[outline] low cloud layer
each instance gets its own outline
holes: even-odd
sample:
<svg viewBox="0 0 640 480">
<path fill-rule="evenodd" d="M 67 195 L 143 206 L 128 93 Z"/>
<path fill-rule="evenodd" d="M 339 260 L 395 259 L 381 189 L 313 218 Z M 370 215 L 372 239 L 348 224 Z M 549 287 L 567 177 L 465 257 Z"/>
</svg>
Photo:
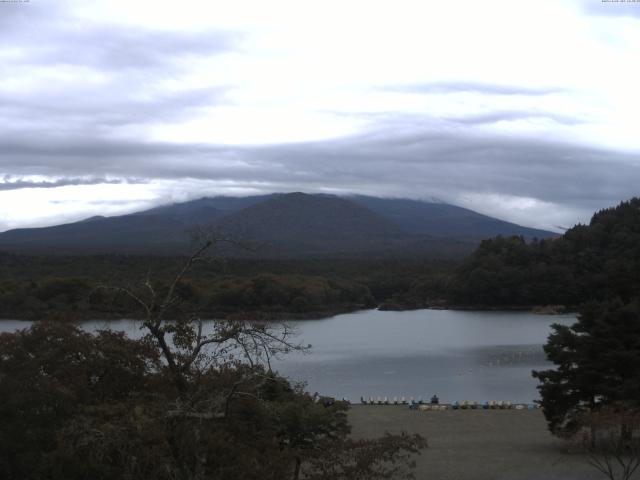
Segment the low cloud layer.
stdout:
<svg viewBox="0 0 640 480">
<path fill-rule="evenodd" d="M 103 177 L 70 177 L 50 182 L 13 180 L 0 183 L 0 190 L 103 183 L 122 183 L 117 180 L 102 180 L 115 171 L 133 178 L 146 178 L 147 185 L 135 180 L 144 188 L 153 188 L 158 197 L 152 204 L 199 197 L 203 195 L 264 193 L 276 191 L 294 191 L 350 193 L 438 200 L 461 205 L 524 224 L 553 229 L 570 226 L 578 220 L 585 221 L 591 212 L 637 194 L 637 180 L 640 176 L 640 159 L 636 155 L 591 148 L 573 144 L 517 138 L 465 136 L 455 132 L 417 130 L 400 133 L 381 131 L 339 140 L 258 147 L 239 147 L 200 145 L 174 145 L 121 142 L 85 142 L 41 145 L 37 150 L 32 145 L 15 143 L 0 158 L 6 164 L 5 155 L 19 160 L 18 164 L 59 176 L 70 172 L 74 175 L 103 175 Z M 95 204 L 96 198 L 86 198 L 87 203 Z M 80 160 L 91 158 L 89 166 Z"/>
<path fill-rule="evenodd" d="M 14 179 L 9 174 L 0 180 L 0 191 L 13 190 L 32 188 L 57 188 L 67 186 L 90 185 L 118 184 L 127 183 L 146 183 L 135 180 L 128 180 L 100 178 L 91 177 L 87 178 L 75 178 L 71 177 L 47 180 L 38 180 L 23 178 L 25 177 Z"/>
</svg>

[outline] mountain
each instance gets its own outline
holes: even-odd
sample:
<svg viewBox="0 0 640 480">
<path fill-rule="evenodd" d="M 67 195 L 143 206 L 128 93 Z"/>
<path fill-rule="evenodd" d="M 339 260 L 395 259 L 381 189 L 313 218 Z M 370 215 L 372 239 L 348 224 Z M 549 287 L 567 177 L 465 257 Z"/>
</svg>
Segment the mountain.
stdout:
<svg viewBox="0 0 640 480">
<path fill-rule="evenodd" d="M 224 218 L 219 224 L 222 230 L 231 233 L 240 238 L 257 239 L 262 251 L 274 254 L 291 254 L 324 255 L 331 253 L 348 253 L 371 252 L 388 250 L 407 242 L 407 234 L 390 220 L 349 200 L 334 196 L 292 193 L 281 195 L 275 195 L 266 200 L 235 212 Z"/>
<path fill-rule="evenodd" d="M 412 255 L 449 256 L 470 253 L 480 239 L 497 235 L 520 235 L 526 238 L 547 238 L 556 235 L 550 232 L 531 229 L 492 218 L 452 205 L 397 199 L 385 199 L 361 196 L 344 197 L 290 193 L 247 197 L 215 197 L 162 206 L 138 213 L 114 217 L 92 217 L 79 222 L 49 227 L 11 230 L 0 234 L 0 249 L 5 251 L 39 253 L 144 253 L 169 254 L 186 252 L 190 246 L 189 230 L 198 225 L 208 225 L 252 244 L 257 248 L 253 255 L 277 256 Z M 232 254 L 243 255 L 247 253 L 236 251 Z"/>
<path fill-rule="evenodd" d="M 230 215 L 221 224 L 229 228 L 233 226 L 248 229 L 251 236 L 275 240 L 286 240 L 290 238 L 315 239 L 325 240 L 337 237 L 347 238 L 400 236 L 405 233 L 390 220 L 370 210 L 344 198 L 332 196 L 310 195 L 299 193 L 292 193 L 283 195 L 276 195 L 264 201 L 245 208 Z"/>
</svg>

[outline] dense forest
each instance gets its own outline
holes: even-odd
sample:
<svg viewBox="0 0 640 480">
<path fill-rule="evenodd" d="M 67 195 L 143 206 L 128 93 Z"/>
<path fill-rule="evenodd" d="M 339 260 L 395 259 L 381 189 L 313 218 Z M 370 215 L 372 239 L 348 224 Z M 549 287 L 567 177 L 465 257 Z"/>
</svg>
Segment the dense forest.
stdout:
<svg viewBox="0 0 640 480">
<path fill-rule="evenodd" d="M 587 301 L 618 297 L 626 302 L 640 292 L 640 198 L 634 198 L 615 207 L 602 210 L 593 215 L 589 225 L 578 225 L 570 229 L 561 237 L 555 239 L 526 242 L 521 237 L 500 237 L 483 241 L 477 250 L 461 264 L 450 280 L 448 300 L 454 305 L 521 306 L 548 305 L 560 305 L 575 307 Z"/>
<path fill-rule="evenodd" d="M 385 304 L 394 305 L 397 300 L 420 292 L 421 302 L 428 297 L 423 291 L 438 291 L 441 298 L 450 273 L 457 264 L 453 262 L 423 259 L 321 259 L 313 260 L 221 259 L 214 254 L 208 260 L 195 265 L 189 278 L 180 284 L 184 301 L 207 318 L 313 318 Z M 135 316 L 136 308 L 129 300 L 113 294 L 107 287 L 138 284 L 149 277 L 159 289 L 166 284 L 185 258 L 173 257 L 117 255 L 77 256 L 35 256 L 12 254 L 0 254 L 0 318 L 37 319 L 48 317 L 61 317 L 78 319 L 95 318 L 118 318 Z"/>
</svg>

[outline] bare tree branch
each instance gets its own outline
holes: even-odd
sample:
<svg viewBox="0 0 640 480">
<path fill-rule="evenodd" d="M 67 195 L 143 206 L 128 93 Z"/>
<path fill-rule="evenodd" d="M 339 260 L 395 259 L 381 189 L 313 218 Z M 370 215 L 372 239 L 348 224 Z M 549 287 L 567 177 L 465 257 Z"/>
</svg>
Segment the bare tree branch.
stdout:
<svg viewBox="0 0 640 480">
<path fill-rule="evenodd" d="M 124 295 L 134 301 L 143 311 L 142 325 L 158 345 L 170 371 L 174 375 L 176 386 L 184 392 L 189 376 L 196 375 L 198 367 L 206 363 L 210 367 L 222 359 L 226 362 L 234 357 L 234 352 L 239 351 L 252 368 L 263 360 L 271 371 L 271 357 L 305 348 L 290 340 L 293 331 L 286 325 L 281 325 L 279 334 L 274 334 L 270 325 L 229 320 L 212 320 L 213 332 L 205 333 L 203 322 L 199 315 L 190 313 L 186 315 L 179 307 L 183 300 L 178 288 L 196 263 L 210 257 L 207 255 L 211 249 L 223 243 L 227 243 L 243 249 L 250 249 L 249 245 L 236 239 L 227 237 L 214 230 L 207 230 L 203 227 L 194 232 L 194 237 L 201 242 L 187 258 L 169 284 L 163 294 L 155 288 L 149 271 L 139 289 L 116 286 L 104 288 Z M 206 348 L 215 345 L 214 349 Z"/>
</svg>

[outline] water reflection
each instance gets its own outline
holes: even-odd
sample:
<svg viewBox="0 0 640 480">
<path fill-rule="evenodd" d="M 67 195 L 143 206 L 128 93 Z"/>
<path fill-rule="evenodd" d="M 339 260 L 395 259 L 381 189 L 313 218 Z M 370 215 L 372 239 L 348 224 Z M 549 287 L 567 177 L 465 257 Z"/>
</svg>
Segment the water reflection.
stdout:
<svg viewBox="0 0 640 480">
<path fill-rule="evenodd" d="M 437 392 L 443 401 L 464 400 L 506 400 L 514 402 L 529 402 L 538 397 L 535 380 L 531 376 L 531 370 L 548 368 L 542 348 L 553 323 L 571 324 L 576 320 L 574 315 L 543 316 L 524 312 L 486 312 L 430 310 L 403 312 L 364 311 L 312 322 L 295 322 L 300 338 L 314 346 L 310 355 L 293 354 L 275 364 L 279 371 L 293 380 L 305 380 L 309 390 L 357 400 L 362 396 L 410 396 L 427 398 Z"/>
</svg>

